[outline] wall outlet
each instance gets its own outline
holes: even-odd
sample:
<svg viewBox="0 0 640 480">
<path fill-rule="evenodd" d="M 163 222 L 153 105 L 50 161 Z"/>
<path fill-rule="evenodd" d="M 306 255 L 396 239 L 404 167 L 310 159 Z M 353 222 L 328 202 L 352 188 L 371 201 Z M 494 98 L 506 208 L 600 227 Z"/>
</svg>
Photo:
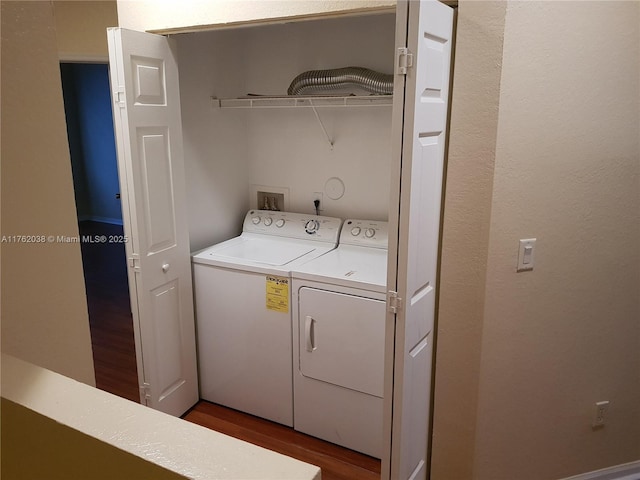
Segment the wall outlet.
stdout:
<svg viewBox="0 0 640 480">
<path fill-rule="evenodd" d="M 321 192 L 314 192 L 313 195 L 312 205 L 313 205 L 315 209 L 315 202 L 317 201 L 319 202 L 318 207 L 318 212 L 320 212 L 324 210 L 323 199 L 323 193 Z"/>
<path fill-rule="evenodd" d="M 592 427 L 595 428 L 601 427 L 605 425 L 605 418 L 607 414 L 609 405 L 609 401 L 600 401 L 595 403 L 595 407 L 594 414 L 592 421 Z"/>
</svg>

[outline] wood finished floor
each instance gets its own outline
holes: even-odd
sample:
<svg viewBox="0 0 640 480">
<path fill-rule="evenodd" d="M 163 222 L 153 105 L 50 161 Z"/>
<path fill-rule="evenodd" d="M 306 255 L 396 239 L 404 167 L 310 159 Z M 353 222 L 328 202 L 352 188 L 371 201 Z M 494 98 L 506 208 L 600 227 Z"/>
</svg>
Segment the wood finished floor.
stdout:
<svg viewBox="0 0 640 480">
<path fill-rule="evenodd" d="M 125 249 L 124 243 L 93 243 L 85 241 L 81 243 L 94 362 L 97 388 L 101 389 L 136 402 L 140 401 L 138 386 L 133 327 L 129 296 Z M 123 234 L 122 226 L 93 222 L 79 222 L 79 231 L 81 236 L 112 235 L 118 236 Z"/>
<path fill-rule="evenodd" d="M 132 318 L 130 308 L 124 243 L 97 243 L 81 242 L 86 285 L 97 387 L 103 390 L 139 403 L 137 373 Z M 321 467 L 323 480 L 378 480 L 380 475 L 380 461 L 376 459 L 309 436 L 273 422 L 207 402 L 201 401 L 184 415 L 185 420 Z M 79 222 L 80 235 L 123 235 L 122 227 L 98 222 Z"/>
<path fill-rule="evenodd" d="M 380 464 L 379 460 L 304 434 L 282 425 L 207 402 L 201 401 L 182 418 L 186 420 L 300 460 L 321 467 L 323 480 L 380 480 Z"/>
</svg>

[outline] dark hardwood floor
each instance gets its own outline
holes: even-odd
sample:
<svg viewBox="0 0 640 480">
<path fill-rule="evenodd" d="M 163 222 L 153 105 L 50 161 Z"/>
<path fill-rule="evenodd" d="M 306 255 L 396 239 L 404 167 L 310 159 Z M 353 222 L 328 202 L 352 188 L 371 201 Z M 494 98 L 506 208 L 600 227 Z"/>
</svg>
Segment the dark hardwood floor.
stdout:
<svg viewBox="0 0 640 480">
<path fill-rule="evenodd" d="M 139 403 L 139 396 L 132 317 L 130 307 L 124 244 L 116 242 L 81 242 L 86 285 L 97 387 L 103 390 Z M 318 466 L 322 469 L 322 480 L 370 480 L 379 479 L 381 465 L 379 460 L 304 434 L 270 421 L 207 402 L 201 401 L 184 415 L 184 419 L 191 422 Z M 93 237 L 97 235 L 122 235 L 122 227 L 98 222 L 79 222 L 80 234 Z"/>
<path fill-rule="evenodd" d="M 207 402 L 201 401 L 184 416 L 186 420 L 263 447 L 320 467 L 323 480 L 375 480 L 380 478 L 380 461 L 376 459 L 296 431 L 291 428 L 260 418 Z"/>
<path fill-rule="evenodd" d="M 124 243 L 110 242 L 105 243 L 84 241 L 81 244 L 91 335 L 97 388 L 136 402 L 140 401 L 138 385 L 132 317 L 129 298 L 125 247 Z M 123 227 L 104 223 L 86 221 L 78 223 L 81 237 L 86 236 L 93 238 L 98 235 L 115 236 L 123 236 Z"/>
</svg>

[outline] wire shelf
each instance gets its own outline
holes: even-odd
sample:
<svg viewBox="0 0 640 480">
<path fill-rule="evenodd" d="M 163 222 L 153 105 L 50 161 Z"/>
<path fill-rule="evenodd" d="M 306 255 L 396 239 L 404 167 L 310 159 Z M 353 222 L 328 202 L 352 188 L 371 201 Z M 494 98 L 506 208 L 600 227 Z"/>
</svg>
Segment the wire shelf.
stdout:
<svg viewBox="0 0 640 480">
<path fill-rule="evenodd" d="M 250 96 L 238 98 L 224 99 L 219 99 L 212 96 L 212 102 L 220 108 L 311 108 L 334 107 L 364 107 L 391 106 L 393 102 L 393 95 L 374 95 L 360 96 L 350 95 L 348 96 Z"/>
</svg>

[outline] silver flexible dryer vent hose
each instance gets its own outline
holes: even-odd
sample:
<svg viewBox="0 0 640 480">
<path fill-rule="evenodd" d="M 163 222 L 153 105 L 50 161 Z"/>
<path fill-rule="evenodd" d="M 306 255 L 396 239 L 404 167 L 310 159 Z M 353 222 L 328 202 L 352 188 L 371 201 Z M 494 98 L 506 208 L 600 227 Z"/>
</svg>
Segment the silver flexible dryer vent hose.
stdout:
<svg viewBox="0 0 640 480">
<path fill-rule="evenodd" d="M 356 85 L 371 93 L 378 94 L 393 94 L 393 75 L 389 74 L 385 74 L 361 67 L 345 67 L 336 69 L 306 71 L 299 75 L 293 80 L 288 89 L 288 95 L 296 95 L 335 90 L 342 88 L 348 85 Z"/>
</svg>

